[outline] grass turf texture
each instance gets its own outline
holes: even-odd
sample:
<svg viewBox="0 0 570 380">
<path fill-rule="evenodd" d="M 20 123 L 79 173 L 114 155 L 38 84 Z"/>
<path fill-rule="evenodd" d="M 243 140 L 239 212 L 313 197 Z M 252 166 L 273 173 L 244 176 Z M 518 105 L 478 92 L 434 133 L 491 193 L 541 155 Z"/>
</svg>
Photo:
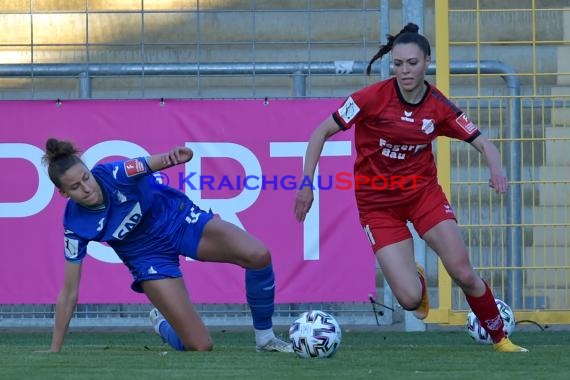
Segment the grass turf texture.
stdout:
<svg viewBox="0 0 570 380">
<path fill-rule="evenodd" d="M 38 352 L 49 348 L 51 332 L 24 332 L 7 330 L 0 333 L 0 379 L 71 379 L 75 380 L 94 379 L 211 379 L 272 379 L 323 378 L 356 379 L 365 378 L 388 379 L 568 379 L 570 371 L 570 331 L 515 332 L 514 341 L 530 349 L 531 353 L 511 354 L 495 353 L 491 346 L 473 344 L 465 331 L 432 331 L 420 333 L 351 330 L 347 328 L 343 333 L 343 341 L 336 355 L 329 359 L 301 359 L 292 354 L 255 352 L 252 331 L 213 330 L 214 352 L 177 352 L 161 342 L 159 337 L 152 332 L 71 332 L 61 353 Z"/>
</svg>

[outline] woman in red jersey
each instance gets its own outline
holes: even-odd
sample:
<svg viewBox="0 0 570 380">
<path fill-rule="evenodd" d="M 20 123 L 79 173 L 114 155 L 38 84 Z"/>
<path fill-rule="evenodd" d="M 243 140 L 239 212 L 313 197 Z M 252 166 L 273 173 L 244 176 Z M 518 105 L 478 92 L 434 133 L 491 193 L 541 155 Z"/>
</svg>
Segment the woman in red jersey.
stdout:
<svg viewBox="0 0 570 380">
<path fill-rule="evenodd" d="M 412 237 L 406 223 L 412 222 L 417 232 L 438 255 L 450 276 L 462 289 L 471 308 L 491 337 L 497 352 L 526 352 L 527 350 L 512 343 L 505 335 L 502 321 L 491 290 L 475 272 L 469 260 L 468 252 L 459 230 L 453 210 L 437 180 L 436 166 L 432 150 L 432 141 L 441 136 L 462 140 L 470 144 L 484 156 L 490 172 L 489 186 L 499 193 L 504 193 L 509 185 L 501 166 L 499 152 L 459 108 L 425 80 L 431 54 L 429 41 L 418 32 L 418 25 L 409 22 L 396 36 L 388 35 L 388 41 L 371 60 L 367 69 L 368 75 L 373 62 L 391 52 L 395 77 L 373 84 L 351 94 L 337 110 L 320 124 L 311 135 L 305 157 L 304 175 L 312 179 L 325 141 L 336 133 L 355 127 L 356 160 L 354 165 L 355 193 L 361 222 L 385 277 L 400 305 L 422 319 L 427 317 L 429 305 L 424 269 L 415 263 Z M 295 204 L 296 219 L 303 222 L 313 202 L 312 189 L 306 185 L 297 194 Z M 386 178 L 397 178 L 396 186 L 385 186 Z"/>
</svg>

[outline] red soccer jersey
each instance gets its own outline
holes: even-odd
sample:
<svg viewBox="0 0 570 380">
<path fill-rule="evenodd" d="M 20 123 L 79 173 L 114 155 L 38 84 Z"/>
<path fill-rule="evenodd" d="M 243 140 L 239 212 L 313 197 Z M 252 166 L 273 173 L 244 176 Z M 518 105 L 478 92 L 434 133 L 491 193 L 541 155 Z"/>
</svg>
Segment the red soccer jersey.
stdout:
<svg viewBox="0 0 570 380">
<path fill-rule="evenodd" d="M 471 142 L 480 134 L 478 128 L 468 119 L 466 115 L 436 88 L 426 83 L 428 87 L 425 95 L 418 104 L 407 103 L 402 96 L 395 77 L 366 87 L 354 93 L 346 99 L 340 108 L 334 112 L 333 117 L 342 129 L 348 129 L 355 125 L 355 143 L 357 155 L 354 167 L 354 181 L 357 203 L 360 211 L 368 211 L 400 203 L 428 185 L 437 182 L 437 172 L 431 144 L 436 137 L 443 136 Z"/>
</svg>

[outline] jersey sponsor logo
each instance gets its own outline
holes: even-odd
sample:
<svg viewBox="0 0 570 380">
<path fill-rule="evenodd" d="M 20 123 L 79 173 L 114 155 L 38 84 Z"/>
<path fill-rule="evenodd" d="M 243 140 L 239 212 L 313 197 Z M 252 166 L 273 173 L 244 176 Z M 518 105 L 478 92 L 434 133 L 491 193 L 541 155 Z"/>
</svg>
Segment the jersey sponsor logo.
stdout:
<svg viewBox="0 0 570 380">
<path fill-rule="evenodd" d="M 67 237 L 66 236 L 64 240 L 65 248 L 65 256 L 70 259 L 74 259 L 78 256 L 79 250 L 79 241 L 76 239 L 72 239 Z"/>
<path fill-rule="evenodd" d="M 405 111 L 404 109 L 404 114 L 401 118 L 402 121 L 410 122 L 411 123 L 415 122 L 415 121 L 412 117 L 413 112 L 411 111 Z"/>
<path fill-rule="evenodd" d="M 142 214 L 140 204 L 141 203 L 137 202 L 131 211 L 125 217 L 121 223 L 113 233 L 113 237 L 120 240 L 124 239 L 128 233 L 134 229 L 138 224 L 142 218 Z"/>
<path fill-rule="evenodd" d="M 338 113 L 345 123 L 348 124 L 353 120 L 355 116 L 359 113 L 360 109 L 358 106 L 350 96 L 338 110 Z"/>
<path fill-rule="evenodd" d="M 422 122 L 422 126 L 421 128 L 424 133 L 429 135 L 430 134 L 434 131 L 435 127 L 434 120 L 432 119 L 423 119 Z"/>
<path fill-rule="evenodd" d="M 137 159 L 130 159 L 132 160 L 125 161 L 124 164 L 125 171 L 127 176 L 130 177 L 137 175 L 146 171 L 145 165 L 144 164 L 141 160 Z"/>
<path fill-rule="evenodd" d="M 386 157 L 403 160 L 406 159 L 409 154 L 414 154 L 424 149 L 428 144 L 413 145 L 409 144 L 392 144 L 384 139 L 379 139 L 379 145 L 381 148 L 381 154 Z"/>
<path fill-rule="evenodd" d="M 463 113 L 456 119 L 456 123 L 468 133 L 470 134 L 476 130 L 476 126 L 470 121 L 465 113 Z"/>
</svg>

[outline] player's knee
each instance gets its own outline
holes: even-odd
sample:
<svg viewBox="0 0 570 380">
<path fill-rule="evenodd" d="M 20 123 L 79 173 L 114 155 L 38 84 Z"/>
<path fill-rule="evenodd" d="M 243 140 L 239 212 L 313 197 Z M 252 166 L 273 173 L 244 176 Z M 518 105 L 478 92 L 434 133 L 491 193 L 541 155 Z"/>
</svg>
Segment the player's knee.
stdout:
<svg viewBox="0 0 570 380">
<path fill-rule="evenodd" d="M 412 290 L 401 293 L 403 294 L 396 295 L 398 302 L 403 309 L 411 311 L 417 309 L 421 305 L 422 297 L 421 289 L 417 291 Z"/>
<path fill-rule="evenodd" d="M 212 351 L 213 347 L 213 344 L 210 338 L 205 338 L 201 339 L 194 339 L 190 342 L 189 343 L 184 345 L 186 351 Z"/>
<path fill-rule="evenodd" d="M 415 310 L 419 308 L 421 304 L 421 298 L 418 300 L 407 300 L 404 302 L 400 302 L 400 304 L 404 310 L 411 311 Z"/>
<path fill-rule="evenodd" d="M 265 267 L 271 263 L 271 256 L 269 250 L 264 246 L 259 246 L 252 250 L 248 256 L 248 260 L 247 267 L 253 269 L 260 269 Z"/>
<path fill-rule="evenodd" d="M 470 265 L 465 265 L 455 270 L 452 276 L 454 281 L 463 289 L 469 289 L 477 287 L 480 281 L 478 276 Z"/>
<path fill-rule="evenodd" d="M 195 347 L 195 351 L 212 351 L 213 349 L 213 345 L 210 341 L 209 343 L 206 343 L 198 345 Z"/>
</svg>

